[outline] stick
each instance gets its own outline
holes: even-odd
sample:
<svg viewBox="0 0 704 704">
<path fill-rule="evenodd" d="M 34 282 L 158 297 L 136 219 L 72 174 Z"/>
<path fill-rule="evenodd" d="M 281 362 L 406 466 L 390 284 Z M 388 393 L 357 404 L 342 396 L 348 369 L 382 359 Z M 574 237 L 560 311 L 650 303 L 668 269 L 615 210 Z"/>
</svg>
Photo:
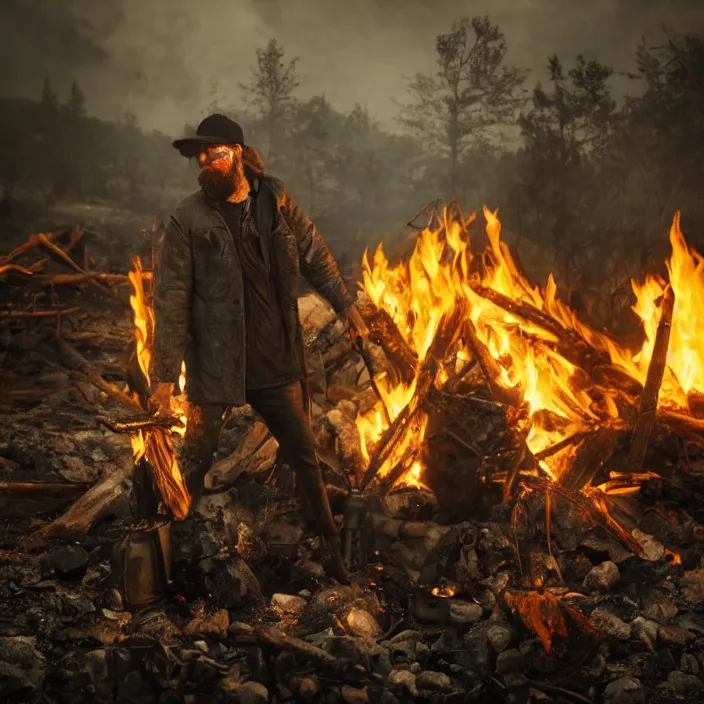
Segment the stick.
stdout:
<svg viewBox="0 0 704 704">
<path fill-rule="evenodd" d="M 43 284 L 60 285 L 78 285 L 94 281 L 102 282 L 108 285 L 120 285 L 129 283 L 129 279 L 127 275 L 101 272 L 84 272 L 73 274 L 48 274 L 34 275 L 31 281 Z"/>
<path fill-rule="evenodd" d="M 467 303 L 463 301 L 457 301 L 450 314 L 444 317 L 440 323 L 422 366 L 418 373 L 418 380 L 414 395 L 394 421 L 384 433 L 365 473 L 361 485 L 362 490 L 368 485 L 392 456 L 397 445 L 404 436 L 433 386 L 444 353 L 453 347 L 460 336 L 468 319 Z"/>
<path fill-rule="evenodd" d="M 418 364 L 418 360 L 415 353 L 405 340 L 390 315 L 386 310 L 376 308 L 373 304 L 369 303 L 360 306 L 360 310 L 369 329 L 369 337 L 371 341 L 381 347 L 395 370 L 405 382 L 410 382 L 414 377 Z"/>
<path fill-rule="evenodd" d="M 64 360 L 69 363 L 67 366 L 74 368 L 78 367 L 93 384 L 110 395 L 115 397 L 128 406 L 137 409 L 143 414 L 144 410 L 137 401 L 115 386 L 105 380 L 89 361 L 84 358 L 74 347 L 59 335 L 55 335 L 54 339 Z"/>
<path fill-rule="evenodd" d="M 0 514 L 4 517 L 33 516 L 39 513 L 51 513 L 78 499 L 85 491 L 88 486 L 79 484 L 28 482 L 0 482 Z"/>
<path fill-rule="evenodd" d="M 46 541 L 55 538 L 74 538 L 86 535 L 91 528 L 114 504 L 127 490 L 127 485 L 134 465 L 130 456 L 129 467 L 119 468 L 107 474 L 78 499 L 63 515 L 39 530 L 22 538 L 20 542 L 21 547 L 26 550 L 36 548 Z"/>
<path fill-rule="evenodd" d="M 133 433 L 138 430 L 152 430 L 158 428 L 164 430 L 170 430 L 175 427 L 182 427 L 182 423 L 179 418 L 169 417 L 159 418 L 152 416 L 146 418 L 125 420 L 119 421 L 103 416 L 98 416 L 95 420 L 115 433 Z"/>
<path fill-rule="evenodd" d="M 655 422 L 659 394 L 665 372 L 675 299 L 673 288 L 668 286 L 664 294 L 661 306 L 661 315 L 657 330 L 651 359 L 649 365 L 645 384 L 640 399 L 638 416 L 633 433 L 627 461 L 627 468 L 629 472 L 640 472 L 645 458 L 651 433 Z"/>
<path fill-rule="evenodd" d="M 80 307 L 73 307 L 73 308 L 50 310 L 32 311 L 24 311 L 6 310 L 0 311 L 0 318 L 12 318 L 10 319 L 25 318 L 48 317 L 70 314 L 80 311 Z"/>
<path fill-rule="evenodd" d="M 520 405 L 520 396 L 516 389 L 507 389 L 500 384 L 501 368 L 495 360 L 484 343 L 479 339 L 476 328 L 469 317 L 466 321 L 467 342 L 483 373 L 492 396 L 496 399 L 508 405 L 516 406 Z"/>
<path fill-rule="evenodd" d="M 39 243 L 38 235 L 32 233 L 27 241 L 8 254 L 0 258 L 0 267 L 11 262 L 37 246 Z M 50 241 L 50 242 L 58 237 L 59 232 L 53 232 L 43 236 Z"/>
</svg>

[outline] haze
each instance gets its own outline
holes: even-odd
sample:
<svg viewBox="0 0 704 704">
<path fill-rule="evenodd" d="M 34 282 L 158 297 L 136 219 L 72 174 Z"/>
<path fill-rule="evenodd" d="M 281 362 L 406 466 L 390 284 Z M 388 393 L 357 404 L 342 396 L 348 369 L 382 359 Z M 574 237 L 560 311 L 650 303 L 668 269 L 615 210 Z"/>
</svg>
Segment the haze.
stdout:
<svg viewBox="0 0 704 704">
<path fill-rule="evenodd" d="M 569 61 L 578 51 L 612 65 L 618 73 L 632 70 L 634 49 L 644 35 L 651 42 L 662 40 L 661 26 L 696 34 L 704 27 L 704 3 L 693 0 L 484 0 L 471 2 L 456 0 L 238 0 L 120 0 L 98 3 L 88 0 L 13 0 L 0 6 L 0 61 L 13 69 L 0 76 L 1 96 L 37 98 L 46 75 L 63 95 L 74 78 L 84 87 L 89 113 L 105 118 L 119 119 L 128 111 L 135 113 L 144 128 L 176 133 L 214 104 L 236 105 L 240 99 L 239 82 L 246 80 L 257 49 L 273 37 L 281 41 L 289 57 L 300 56 L 301 98 L 323 93 L 340 110 L 362 103 L 386 128 L 393 128 L 398 102 L 405 99 L 405 76 L 434 70 L 434 40 L 437 33 L 448 30 L 454 18 L 488 13 L 506 34 L 511 64 L 532 69 L 532 80 L 540 78 L 548 55 L 555 52 Z"/>
</svg>

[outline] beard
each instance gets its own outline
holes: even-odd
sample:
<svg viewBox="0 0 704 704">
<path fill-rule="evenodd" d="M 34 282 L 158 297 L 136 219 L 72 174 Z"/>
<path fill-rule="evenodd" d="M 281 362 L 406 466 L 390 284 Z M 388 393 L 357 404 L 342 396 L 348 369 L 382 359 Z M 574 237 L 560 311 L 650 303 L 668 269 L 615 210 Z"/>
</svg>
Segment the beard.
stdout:
<svg viewBox="0 0 704 704">
<path fill-rule="evenodd" d="M 237 202 L 245 199 L 249 191 L 249 184 L 245 175 L 242 160 L 235 160 L 227 171 L 210 166 L 205 167 L 199 172 L 198 181 L 204 194 L 210 199 L 218 201 L 225 201 L 230 200 Z"/>
</svg>

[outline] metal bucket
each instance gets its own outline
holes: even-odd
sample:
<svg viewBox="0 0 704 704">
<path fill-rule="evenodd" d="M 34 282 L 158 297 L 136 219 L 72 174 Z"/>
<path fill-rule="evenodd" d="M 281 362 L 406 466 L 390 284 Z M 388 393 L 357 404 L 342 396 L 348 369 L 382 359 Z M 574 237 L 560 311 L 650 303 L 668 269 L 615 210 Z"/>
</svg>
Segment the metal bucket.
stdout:
<svg viewBox="0 0 704 704">
<path fill-rule="evenodd" d="M 123 595 L 126 604 L 132 607 L 145 607 L 161 599 L 168 593 L 171 583 L 171 563 L 172 559 L 171 522 L 164 523 L 133 527 L 118 548 L 117 565 Z"/>
</svg>

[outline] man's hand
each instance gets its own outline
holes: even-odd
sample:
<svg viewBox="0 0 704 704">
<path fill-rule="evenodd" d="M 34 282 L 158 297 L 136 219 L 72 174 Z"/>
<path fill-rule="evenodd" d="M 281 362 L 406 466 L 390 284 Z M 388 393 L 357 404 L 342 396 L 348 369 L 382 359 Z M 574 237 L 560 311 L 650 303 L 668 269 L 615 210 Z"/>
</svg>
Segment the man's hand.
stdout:
<svg viewBox="0 0 704 704">
<path fill-rule="evenodd" d="M 348 333 L 351 342 L 355 349 L 360 350 L 363 343 L 369 336 L 369 330 L 357 306 L 354 304 L 345 309 L 345 316 L 348 326 Z"/>
<path fill-rule="evenodd" d="M 155 409 L 155 413 L 156 417 L 167 417 L 171 415 L 171 400 L 174 390 L 174 383 L 159 382 L 155 386 L 150 399 L 152 405 Z"/>
</svg>

